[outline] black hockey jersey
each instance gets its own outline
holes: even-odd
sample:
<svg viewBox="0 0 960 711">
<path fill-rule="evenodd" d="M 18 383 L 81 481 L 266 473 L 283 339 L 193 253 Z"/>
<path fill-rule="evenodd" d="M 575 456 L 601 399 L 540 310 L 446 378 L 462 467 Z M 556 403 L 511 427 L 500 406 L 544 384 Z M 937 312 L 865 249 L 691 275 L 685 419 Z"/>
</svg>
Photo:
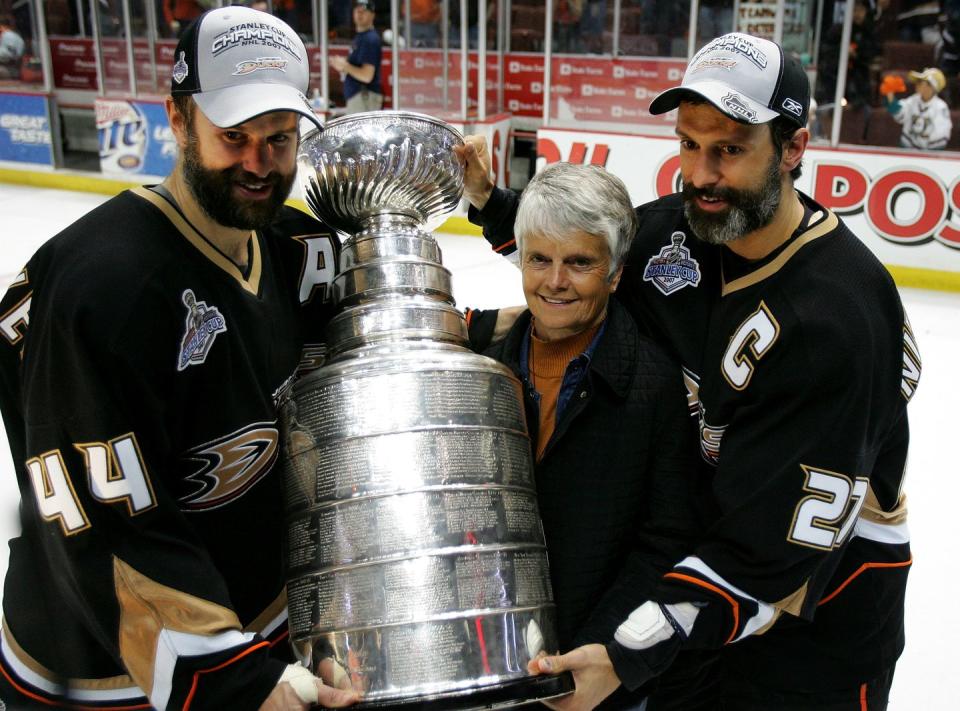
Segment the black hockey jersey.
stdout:
<svg viewBox="0 0 960 711">
<path fill-rule="evenodd" d="M 738 259 L 730 250 L 697 241 L 685 220 L 679 194 L 637 208 L 639 226 L 617 294 L 653 338 L 674 351 L 683 364 L 691 412 L 699 421 L 701 455 L 710 468 L 719 517 L 694 553 L 668 573 L 658 594 L 662 602 L 705 601 L 688 645 L 727 648 L 724 656 L 745 673 L 783 689 L 836 689 L 870 679 L 895 663 L 903 647 L 903 601 L 910 554 L 902 485 L 908 442 L 906 406 L 920 378 L 920 357 L 891 277 L 868 249 L 831 213 L 804 195 L 805 223 L 779 248 L 758 263 Z M 514 194 L 497 190 L 482 213 L 471 213 L 495 248 L 505 255 L 514 251 L 512 226 L 518 200 Z M 630 686 L 633 653 L 623 647 L 610 650 L 620 678 Z"/>
<path fill-rule="evenodd" d="M 248 267 L 242 272 L 198 232 L 161 194 L 142 188 L 122 193 L 71 225 L 36 252 L 0 304 L 0 401 L 21 492 L 22 535 L 12 541 L 3 599 L 2 671 L 26 695 L 56 706 L 181 709 L 256 709 L 274 687 L 286 663 L 286 642 L 269 652 L 286 636 L 282 541 L 283 522 L 276 401 L 298 368 L 304 343 L 319 343 L 319 333 L 331 314 L 330 291 L 339 245 L 331 229 L 287 206 L 269 228 L 252 235 Z"/>
</svg>

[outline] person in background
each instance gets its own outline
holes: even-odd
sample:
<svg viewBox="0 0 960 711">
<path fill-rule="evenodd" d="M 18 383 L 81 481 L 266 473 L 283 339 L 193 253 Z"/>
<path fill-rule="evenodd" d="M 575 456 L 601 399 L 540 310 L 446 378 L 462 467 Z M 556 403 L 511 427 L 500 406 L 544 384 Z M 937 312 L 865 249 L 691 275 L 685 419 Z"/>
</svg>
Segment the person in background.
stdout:
<svg viewBox="0 0 960 711">
<path fill-rule="evenodd" d="M 375 8 L 373 0 L 355 0 L 353 7 L 353 20 L 356 32 L 349 55 L 345 58 L 338 56 L 329 57 L 330 66 L 344 76 L 344 94 L 346 101 L 346 114 L 380 110 L 383 104 L 383 96 L 380 75 L 382 53 L 380 36 L 374 28 Z"/>
<path fill-rule="evenodd" d="M 209 0 L 202 2 L 198 0 L 162 0 L 163 16 L 171 36 L 179 38 L 188 26 L 207 9 L 213 6 Z"/>
<path fill-rule="evenodd" d="M 696 48 L 698 49 L 712 39 L 716 37 L 727 33 L 733 30 L 733 0 L 700 0 L 698 12 L 697 31 L 698 37 Z M 749 3 L 744 3 L 741 12 L 749 13 L 751 8 Z"/>
<path fill-rule="evenodd" d="M 314 704 L 338 708 L 358 700 L 355 692 L 329 687 L 290 658 L 282 551 L 285 529 L 276 405 L 300 368 L 305 343 L 317 344 L 334 308 L 329 300 L 338 243 L 334 230 L 284 204 L 295 177 L 300 120 L 317 122 L 303 94 L 309 82 L 305 47 L 291 28 L 268 14 L 237 6 L 208 11 L 186 29 L 176 49 L 166 113 L 181 154 L 164 183 L 123 192 L 75 222 L 39 248 L 0 301 L 0 407 L 16 468 L 22 532 L 10 542 L 9 567 L 4 586 L 0 660 L 0 709 L 94 708 L 211 711 L 305 711 Z"/>
<path fill-rule="evenodd" d="M 612 636 L 620 619 L 646 598 L 673 562 L 685 555 L 700 530 L 703 474 L 699 471 L 680 368 L 658 345 L 642 335 L 623 305 L 609 297 L 616 291 L 636 225 L 631 199 L 621 180 L 597 166 L 555 163 L 533 177 L 524 193 L 517 214 L 516 234 L 526 308 L 503 339 L 484 352 L 510 367 L 522 384 L 534 458 L 537 497 L 550 563 L 550 574 L 557 610 L 558 645 L 564 652 L 590 642 L 601 643 Z M 638 709 L 649 689 L 621 690 L 605 703 L 604 709 Z"/>
<path fill-rule="evenodd" d="M 899 37 L 902 41 L 919 42 L 926 44 L 935 45 L 941 41 L 939 19 L 941 12 L 941 0 L 899 0 L 896 16 L 896 22 L 899 32 Z"/>
<path fill-rule="evenodd" d="M 3 12 L 0 16 L 0 79 L 20 79 L 21 62 L 25 51 L 25 43 L 21 36 L 14 27 L 14 21 L 11 15 Z"/>
<path fill-rule="evenodd" d="M 952 121 L 949 108 L 945 101 L 937 95 L 945 86 L 945 76 L 939 68 L 925 68 L 922 72 L 912 71 L 908 74 L 915 86 L 915 93 L 902 100 L 895 99 L 897 86 L 892 85 L 887 77 L 881 87 L 887 109 L 898 123 L 902 125 L 900 140 L 900 147 L 927 150 L 944 150 L 949 142 L 952 130 Z"/>
<path fill-rule="evenodd" d="M 410 0 L 410 18 L 411 42 L 414 47 L 434 48 L 439 46 L 440 30 L 440 24 L 442 17 L 442 10 L 439 0 Z"/>
<path fill-rule="evenodd" d="M 868 113 L 873 96 L 872 64 L 879 55 L 881 50 L 875 34 L 872 15 L 866 0 L 855 0 L 850 39 L 847 72 L 844 97 L 850 106 Z M 842 17 L 840 22 L 835 24 L 825 33 L 820 53 L 821 63 L 818 73 L 816 99 L 821 106 L 833 105 L 838 73 L 839 57 L 843 31 Z"/>
<path fill-rule="evenodd" d="M 579 31 L 583 8 L 584 0 L 558 0 L 554 13 L 554 51 L 565 53 L 578 53 L 582 51 L 582 43 Z"/>
</svg>

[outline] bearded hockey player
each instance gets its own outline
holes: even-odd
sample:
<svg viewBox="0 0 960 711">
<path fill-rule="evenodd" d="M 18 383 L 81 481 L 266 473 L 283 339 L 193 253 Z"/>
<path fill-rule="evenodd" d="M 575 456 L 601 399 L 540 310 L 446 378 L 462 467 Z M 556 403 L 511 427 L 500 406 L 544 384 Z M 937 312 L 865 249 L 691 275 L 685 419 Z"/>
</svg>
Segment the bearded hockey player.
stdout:
<svg viewBox="0 0 960 711">
<path fill-rule="evenodd" d="M 0 696 L 3 708 L 218 709 L 305 709 L 316 702 L 333 708 L 354 702 L 355 693 L 325 686 L 302 667 L 289 664 L 282 556 L 282 511 L 275 402 L 297 369 L 303 345 L 314 340 L 329 316 L 326 286 L 332 278 L 338 244 L 331 229 L 284 205 L 294 179 L 300 118 L 316 120 L 305 98 L 309 72 L 304 45 L 290 27 L 264 12 L 226 6 L 203 15 L 182 35 L 176 54 L 166 111 L 181 152 L 175 170 L 162 184 L 126 191 L 85 216 L 45 244 L 26 265 L 0 305 L 0 403 L 18 477 L 22 534 L 13 540 L 3 596 Z"/>
<path fill-rule="evenodd" d="M 692 412 L 699 420 L 700 446 L 718 512 L 707 536 L 651 590 L 608 619 L 608 635 L 565 654 L 534 662 L 533 672 L 574 671 L 578 690 L 563 708 L 592 709 L 621 684 L 633 689 L 667 671 L 682 650 L 720 650 L 712 685 L 687 690 L 682 701 L 661 690 L 650 697 L 647 711 L 668 708 L 695 709 L 859 711 L 885 708 L 895 666 L 904 644 L 903 605 L 911 557 L 902 486 L 908 445 L 907 406 L 920 376 L 920 357 L 893 280 L 876 258 L 836 216 L 793 187 L 810 136 L 805 128 L 811 93 L 805 71 L 774 42 L 733 33 L 709 42 L 690 62 L 681 84 L 655 98 L 652 113 L 676 110 L 683 191 L 636 208 L 640 225 L 617 293 L 647 333 L 672 350 L 683 365 Z M 472 214 L 500 254 L 511 254 L 517 195 L 493 188 L 484 170 L 483 149 L 472 143 L 464 152 Z M 562 291 L 549 295 L 556 308 L 577 308 L 576 295 Z M 478 332 L 487 315 L 473 314 L 474 334 Z"/>
</svg>

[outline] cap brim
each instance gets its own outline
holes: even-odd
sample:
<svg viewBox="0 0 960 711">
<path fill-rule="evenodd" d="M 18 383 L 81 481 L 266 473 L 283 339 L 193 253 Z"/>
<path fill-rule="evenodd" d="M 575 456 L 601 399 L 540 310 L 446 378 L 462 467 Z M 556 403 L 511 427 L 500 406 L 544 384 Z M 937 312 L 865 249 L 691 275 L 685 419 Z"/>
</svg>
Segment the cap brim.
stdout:
<svg viewBox="0 0 960 711">
<path fill-rule="evenodd" d="M 221 128 L 236 126 L 264 114 L 280 111 L 289 111 L 297 113 L 311 121 L 319 128 L 323 128 L 323 122 L 313 111 L 304 94 L 292 86 L 273 83 L 259 83 L 231 87 L 194 94 L 194 98 L 201 111 L 213 124 Z"/>
<path fill-rule="evenodd" d="M 737 92 L 725 84 L 718 82 L 694 82 L 689 84 L 671 88 L 658 95 L 650 104 L 650 112 L 655 115 L 665 113 L 678 107 L 685 93 L 689 92 L 701 96 L 730 118 L 743 123 L 758 124 L 767 123 L 781 114 Z"/>
</svg>

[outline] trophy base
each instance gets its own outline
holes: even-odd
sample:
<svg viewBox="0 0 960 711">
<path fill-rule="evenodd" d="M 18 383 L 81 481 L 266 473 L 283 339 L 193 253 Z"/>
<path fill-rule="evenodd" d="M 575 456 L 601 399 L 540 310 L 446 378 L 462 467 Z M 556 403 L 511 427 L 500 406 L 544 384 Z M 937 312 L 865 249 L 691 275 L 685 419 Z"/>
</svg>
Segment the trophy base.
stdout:
<svg viewBox="0 0 960 711">
<path fill-rule="evenodd" d="M 359 709 L 388 709 L 401 711 L 475 711 L 506 708 L 533 703 L 569 693 L 574 691 L 575 687 L 572 675 L 566 672 L 555 676 L 540 676 L 530 677 L 490 687 L 478 687 L 411 699 L 393 699 L 378 701 L 359 702 L 352 708 Z"/>
</svg>

